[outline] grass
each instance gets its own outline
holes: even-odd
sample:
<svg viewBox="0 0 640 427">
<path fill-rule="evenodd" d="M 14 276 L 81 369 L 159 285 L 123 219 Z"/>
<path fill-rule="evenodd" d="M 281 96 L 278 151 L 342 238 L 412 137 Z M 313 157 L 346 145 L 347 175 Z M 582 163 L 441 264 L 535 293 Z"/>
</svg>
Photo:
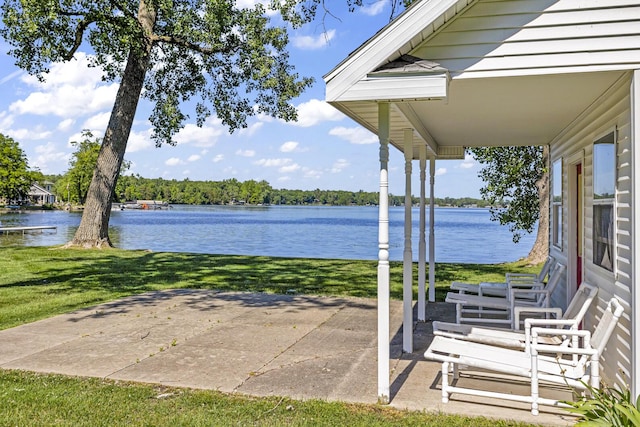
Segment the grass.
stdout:
<svg viewBox="0 0 640 427">
<path fill-rule="evenodd" d="M 115 250 L 93 251 L 35 247 L 8 247 L 0 250 L 0 330 L 129 295 L 155 290 L 182 288 L 193 288 L 238 291 L 368 297 L 376 297 L 376 261 L 307 259 L 167 253 Z M 161 387 L 157 386 L 0 370 L 0 425 L 191 425 L 276 425 L 317 426 L 328 425 L 515 426 L 528 426 L 513 422 L 403 411 L 379 406 L 357 405 L 312 400 L 303 402 L 282 398 L 254 398 L 204 391 Z M 526 267 L 521 263 L 492 265 L 470 264 L 437 264 L 436 269 L 436 286 L 440 299 L 453 280 L 476 282 L 502 280 L 506 271 L 536 271 L 538 267 Z M 402 294 L 402 263 L 391 263 L 391 297 L 399 299 Z"/>
<path fill-rule="evenodd" d="M 0 425 L 107 426 L 125 425 L 130 426 L 280 426 L 453 426 L 478 427 L 527 426 L 531 424 L 489 419 L 405 411 L 397 410 L 389 407 L 331 402 L 316 400 L 299 401 L 279 397 L 255 398 L 246 396 L 225 394 L 213 391 L 172 388 L 160 386 L 109 381 L 93 378 L 85 379 L 53 375 L 41 375 L 15 371 L 0 371 Z"/>
<path fill-rule="evenodd" d="M 308 259 L 174 253 L 156 253 L 145 251 L 130 251 L 114 249 L 95 251 L 34 247 L 11 247 L 0 249 L 0 330 L 76 309 L 135 294 L 155 290 L 187 288 L 256 292 L 365 297 L 376 298 L 376 261 L 320 259 Z M 439 263 L 436 267 L 436 296 L 440 301 L 453 280 L 476 282 L 485 281 L 501 281 L 507 271 L 537 271 L 537 267 L 527 267 L 520 263 L 494 264 L 449 264 Z M 394 261 L 391 265 L 391 298 L 402 299 L 402 264 Z M 417 284 L 417 267 L 414 266 L 414 279 Z"/>
</svg>

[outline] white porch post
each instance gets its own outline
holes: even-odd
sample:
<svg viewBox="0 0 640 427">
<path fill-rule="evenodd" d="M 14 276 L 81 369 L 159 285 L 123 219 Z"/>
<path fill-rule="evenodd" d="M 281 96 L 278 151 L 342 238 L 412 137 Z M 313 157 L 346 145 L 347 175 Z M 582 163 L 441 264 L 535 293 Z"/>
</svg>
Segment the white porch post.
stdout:
<svg viewBox="0 0 640 427">
<path fill-rule="evenodd" d="M 429 240 L 429 302 L 435 302 L 435 227 L 435 205 L 434 198 L 435 176 L 435 157 L 431 154 L 430 161 L 430 207 Z"/>
<path fill-rule="evenodd" d="M 390 400 L 390 337 L 389 333 L 390 293 L 389 244 L 388 168 L 389 152 L 389 124 L 390 120 L 389 109 L 389 104 L 381 102 L 378 106 L 378 114 L 380 150 L 379 152 L 380 164 L 379 216 L 379 257 L 377 278 L 378 320 L 378 402 L 387 404 Z"/>
<path fill-rule="evenodd" d="M 413 319 L 412 296 L 412 280 L 413 276 L 412 269 L 412 206 L 411 183 L 413 148 L 413 131 L 410 129 L 404 129 L 404 136 L 405 178 L 405 200 L 404 237 L 403 266 L 403 351 L 409 353 L 413 353 Z"/>
<path fill-rule="evenodd" d="M 421 145 L 419 151 L 420 175 L 420 211 L 418 261 L 418 321 L 426 321 L 426 288 L 425 284 L 426 280 L 426 241 L 425 237 L 426 221 L 426 200 L 425 196 L 426 190 L 426 160 L 427 150 L 426 145 Z"/>
<path fill-rule="evenodd" d="M 640 349 L 640 284 L 638 283 L 640 271 L 640 230 L 638 226 L 640 219 L 640 150 L 637 145 L 640 141 L 640 70 L 635 70 L 633 74 L 630 97 L 631 109 L 631 139 L 632 161 L 632 219 L 631 223 L 632 235 L 632 281 L 631 298 L 631 355 L 637 355 L 631 358 L 631 375 L 630 384 L 633 402 L 640 393 L 640 362 L 637 356 Z"/>
</svg>

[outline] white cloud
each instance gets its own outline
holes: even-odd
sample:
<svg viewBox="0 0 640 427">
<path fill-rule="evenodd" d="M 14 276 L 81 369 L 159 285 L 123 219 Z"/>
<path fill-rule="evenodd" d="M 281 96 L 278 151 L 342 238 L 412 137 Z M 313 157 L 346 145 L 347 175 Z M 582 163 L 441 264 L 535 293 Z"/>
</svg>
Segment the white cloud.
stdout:
<svg viewBox="0 0 640 427">
<path fill-rule="evenodd" d="M 297 122 L 288 122 L 292 125 L 302 127 L 309 127 L 325 121 L 337 121 L 342 120 L 345 116 L 336 109 L 325 102 L 317 99 L 312 99 L 297 106 L 298 118 Z"/>
<path fill-rule="evenodd" d="M 131 153 L 150 149 L 155 148 L 155 143 L 151 140 L 151 136 L 152 132 L 150 128 L 149 129 L 142 131 L 137 132 L 132 130 L 129 136 L 126 153 Z"/>
<path fill-rule="evenodd" d="M 341 172 L 351 164 L 345 159 L 338 159 L 333 165 L 331 171 L 333 173 L 337 173 Z"/>
<path fill-rule="evenodd" d="M 239 156 L 246 157 L 254 157 L 256 153 L 255 150 L 237 150 L 235 154 Z"/>
<path fill-rule="evenodd" d="M 384 9 L 388 1 L 389 0 L 378 0 L 378 1 L 371 4 L 372 5 L 362 6 L 359 10 L 366 15 L 371 16 L 375 16 L 381 13 Z"/>
<path fill-rule="evenodd" d="M 277 170 L 281 173 L 289 173 L 294 172 L 300 169 L 302 167 L 296 163 L 294 163 L 292 164 L 283 166 Z"/>
<path fill-rule="evenodd" d="M 47 115 L 51 114 L 61 117 L 70 118 L 82 116 L 110 108 L 115 100 L 118 84 L 101 82 L 102 74 L 101 69 L 88 66 L 90 57 L 82 52 L 78 52 L 74 61 L 52 64 L 49 73 L 45 75 L 46 81 L 41 83 L 35 77 L 25 74 L 21 78 L 22 82 L 36 89 L 24 99 L 13 102 L 9 108 L 13 113 L 22 114 Z"/>
<path fill-rule="evenodd" d="M 0 131 L 5 132 L 3 133 L 8 133 L 7 130 L 8 129 L 13 125 L 14 121 L 14 116 L 4 111 L 0 112 Z"/>
<path fill-rule="evenodd" d="M 30 164 L 32 166 L 39 168 L 42 173 L 63 173 L 67 168 L 70 156 L 70 154 L 60 151 L 55 143 L 51 142 L 47 142 L 46 144 L 37 146 L 35 148 L 36 156 Z M 61 167 L 63 165 L 66 167 Z"/>
<path fill-rule="evenodd" d="M 280 151 L 283 152 L 291 152 L 298 151 L 298 149 L 299 143 L 295 141 L 287 141 L 280 146 Z"/>
<path fill-rule="evenodd" d="M 212 162 L 217 163 L 223 160 L 224 160 L 224 155 L 220 154 L 217 155 L 213 157 Z"/>
<path fill-rule="evenodd" d="M 378 137 L 374 134 L 366 129 L 358 126 L 349 128 L 345 127 L 337 127 L 330 130 L 329 133 L 330 135 L 338 137 L 348 141 L 353 144 L 372 144 L 378 142 Z"/>
<path fill-rule="evenodd" d="M 75 123 L 75 120 L 73 119 L 66 119 L 64 120 L 63 120 L 58 124 L 57 129 L 61 131 L 66 131 L 70 130 L 71 126 Z"/>
<path fill-rule="evenodd" d="M 180 159 L 176 157 L 171 157 L 173 158 L 170 158 L 165 161 L 165 165 L 170 166 L 174 166 L 183 165 L 186 163 Z"/>
<path fill-rule="evenodd" d="M 446 174 L 447 173 L 447 169 L 443 167 L 439 168 L 435 171 L 435 176 L 441 176 Z"/>
<path fill-rule="evenodd" d="M 201 156 L 197 154 L 192 154 L 194 155 L 189 156 L 187 160 L 189 162 L 194 162 L 200 159 L 201 157 Z"/>
<path fill-rule="evenodd" d="M 459 167 L 464 169 L 468 169 L 473 167 L 476 165 L 476 161 L 472 154 L 471 154 L 466 153 L 465 156 L 464 161 L 459 164 Z"/>
<path fill-rule="evenodd" d="M 90 117 L 83 123 L 82 128 L 84 129 L 99 130 L 103 133 L 106 128 L 110 118 L 111 112 L 103 112 Z"/>
<path fill-rule="evenodd" d="M 293 39 L 293 45 L 298 48 L 308 50 L 315 50 L 320 49 L 324 47 L 334 38 L 336 34 L 336 30 L 332 29 L 321 34 L 315 37 L 311 36 L 295 36 Z"/>
<path fill-rule="evenodd" d="M 265 122 L 259 121 L 250 125 L 246 128 L 243 128 L 239 130 L 238 134 L 244 136 L 251 136 L 255 134 L 259 129 L 263 127 L 264 123 Z"/>
<path fill-rule="evenodd" d="M 23 70 L 17 70 L 1 78 L 0 79 L 0 84 L 3 84 L 9 81 L 22 74 L 23 72 Z"/>
<path fill-rule="evenodd" d="M 268 167 L 281 167 L 289 165 L 292 161 L 290 158 L 278 158 L 274 159 L 261 159 L 254 162 L 254 164 L 261 166 Z"/>
<path fill-rule="evenodd" d="M 220 119 L 209 117 L 202 127 L 190 123 L 185 125 L 175 137 L 174 140 L 180 144 L 191 144 L 197 147 L 210 147 L 215 145 L 218 139 L 224 132 Z"/>
<path fill-rule="evenodd" d="M 30 140 L 40 140 L 48 138 L 52 135 L 52 131 L 45 130 L 40 126 L 36 126 L 35 128 L 27 129 L 24 128 L 11 130 L 7 132 L 9 136 L 19 141 Z"/>
<path fill-rule="evenodd" d="M 304 177 L 306 178 L 319 179 L 322 177 L 323 173 L 322 171 L 306 167 L 304 168 L 303 169 Z"/>
</svg>

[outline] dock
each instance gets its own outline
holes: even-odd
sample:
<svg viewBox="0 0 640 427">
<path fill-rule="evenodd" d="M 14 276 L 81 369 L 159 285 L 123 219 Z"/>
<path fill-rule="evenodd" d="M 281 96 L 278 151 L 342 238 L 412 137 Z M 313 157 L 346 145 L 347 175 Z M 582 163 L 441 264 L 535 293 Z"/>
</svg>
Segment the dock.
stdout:
<svg viewBox="0 0 640 427">
<path fill-rule="evenodd" d="M 50 229 L 56 230 L 58 226 L 25 226 L 23 227 L 0 227 L 0 233 L 4 234 L 8 234 L 11 232 L 22 232 L 23 234 L 28 231 L 38 231 Z"/>
</svg>

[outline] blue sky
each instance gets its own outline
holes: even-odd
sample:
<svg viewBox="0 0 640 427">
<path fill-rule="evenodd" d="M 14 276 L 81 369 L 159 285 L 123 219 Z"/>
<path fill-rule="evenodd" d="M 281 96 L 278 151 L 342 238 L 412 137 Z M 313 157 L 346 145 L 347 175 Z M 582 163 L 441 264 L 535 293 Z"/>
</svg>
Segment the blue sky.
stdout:
<svg viewBox="0 0 640 427">
<path fill-rule="evenodd" d="M 230 134 L 217 118 L 210 118 L 202 129 L 191 122 L 176 136 L 177 145 L 156 148 L 150 138 L 149 105 L 141 100 L 125 157 L 132 165 L 130 172 L 149 178 L 204 180 L 220 181 L 227 178 L 265 180 L 275 188 L 312 190 L 319 189 L 378 191 L 379 170 L 377 138 L 324 102 L 325 86 L 322 77 L 388 22 L 390 13 L 389 0 L 371 0 L 365 7 L 348 14 L 344 5 L 346 1 L 332 1 L 333 15 L 291 32 L 290 57 L 298 73 L 315 79 L 314 85 L 301 96 L 293 101 L 299 112 L 298 123 L 287 123 L 266 117 L 251 118 L 246 129 Z M 82 129 L 90 129 L 98 137 L 104 133 L 117 89 L 117 83 L 102 83 L 100 71 L 86 66 L 90 51 L 77 52 L 74 62 L 52 65 L 44 84 L 18 69 L 8 54 L 9 46 L 0 39 L 0 132 L 18 141 L 28 158 L 30 166 L 39 168 L 44 174 L 62 174 L 67 170 L 72 147 L 69 142 L 79 140 Z M 478 165 L 472 158 L 461 161 L 437 161 L 436 197 L 478 197 L 482 183 L 477 177 Z M 390 156 L 390 193 L 404 194 L 404 160 L 401 153 L 392 148 Z M 419 194 L 418 163 L 413 163 L 413 195 Z M 237 3 L 250 3 L 256 0 L 241 0 Z"/>
</svg>

